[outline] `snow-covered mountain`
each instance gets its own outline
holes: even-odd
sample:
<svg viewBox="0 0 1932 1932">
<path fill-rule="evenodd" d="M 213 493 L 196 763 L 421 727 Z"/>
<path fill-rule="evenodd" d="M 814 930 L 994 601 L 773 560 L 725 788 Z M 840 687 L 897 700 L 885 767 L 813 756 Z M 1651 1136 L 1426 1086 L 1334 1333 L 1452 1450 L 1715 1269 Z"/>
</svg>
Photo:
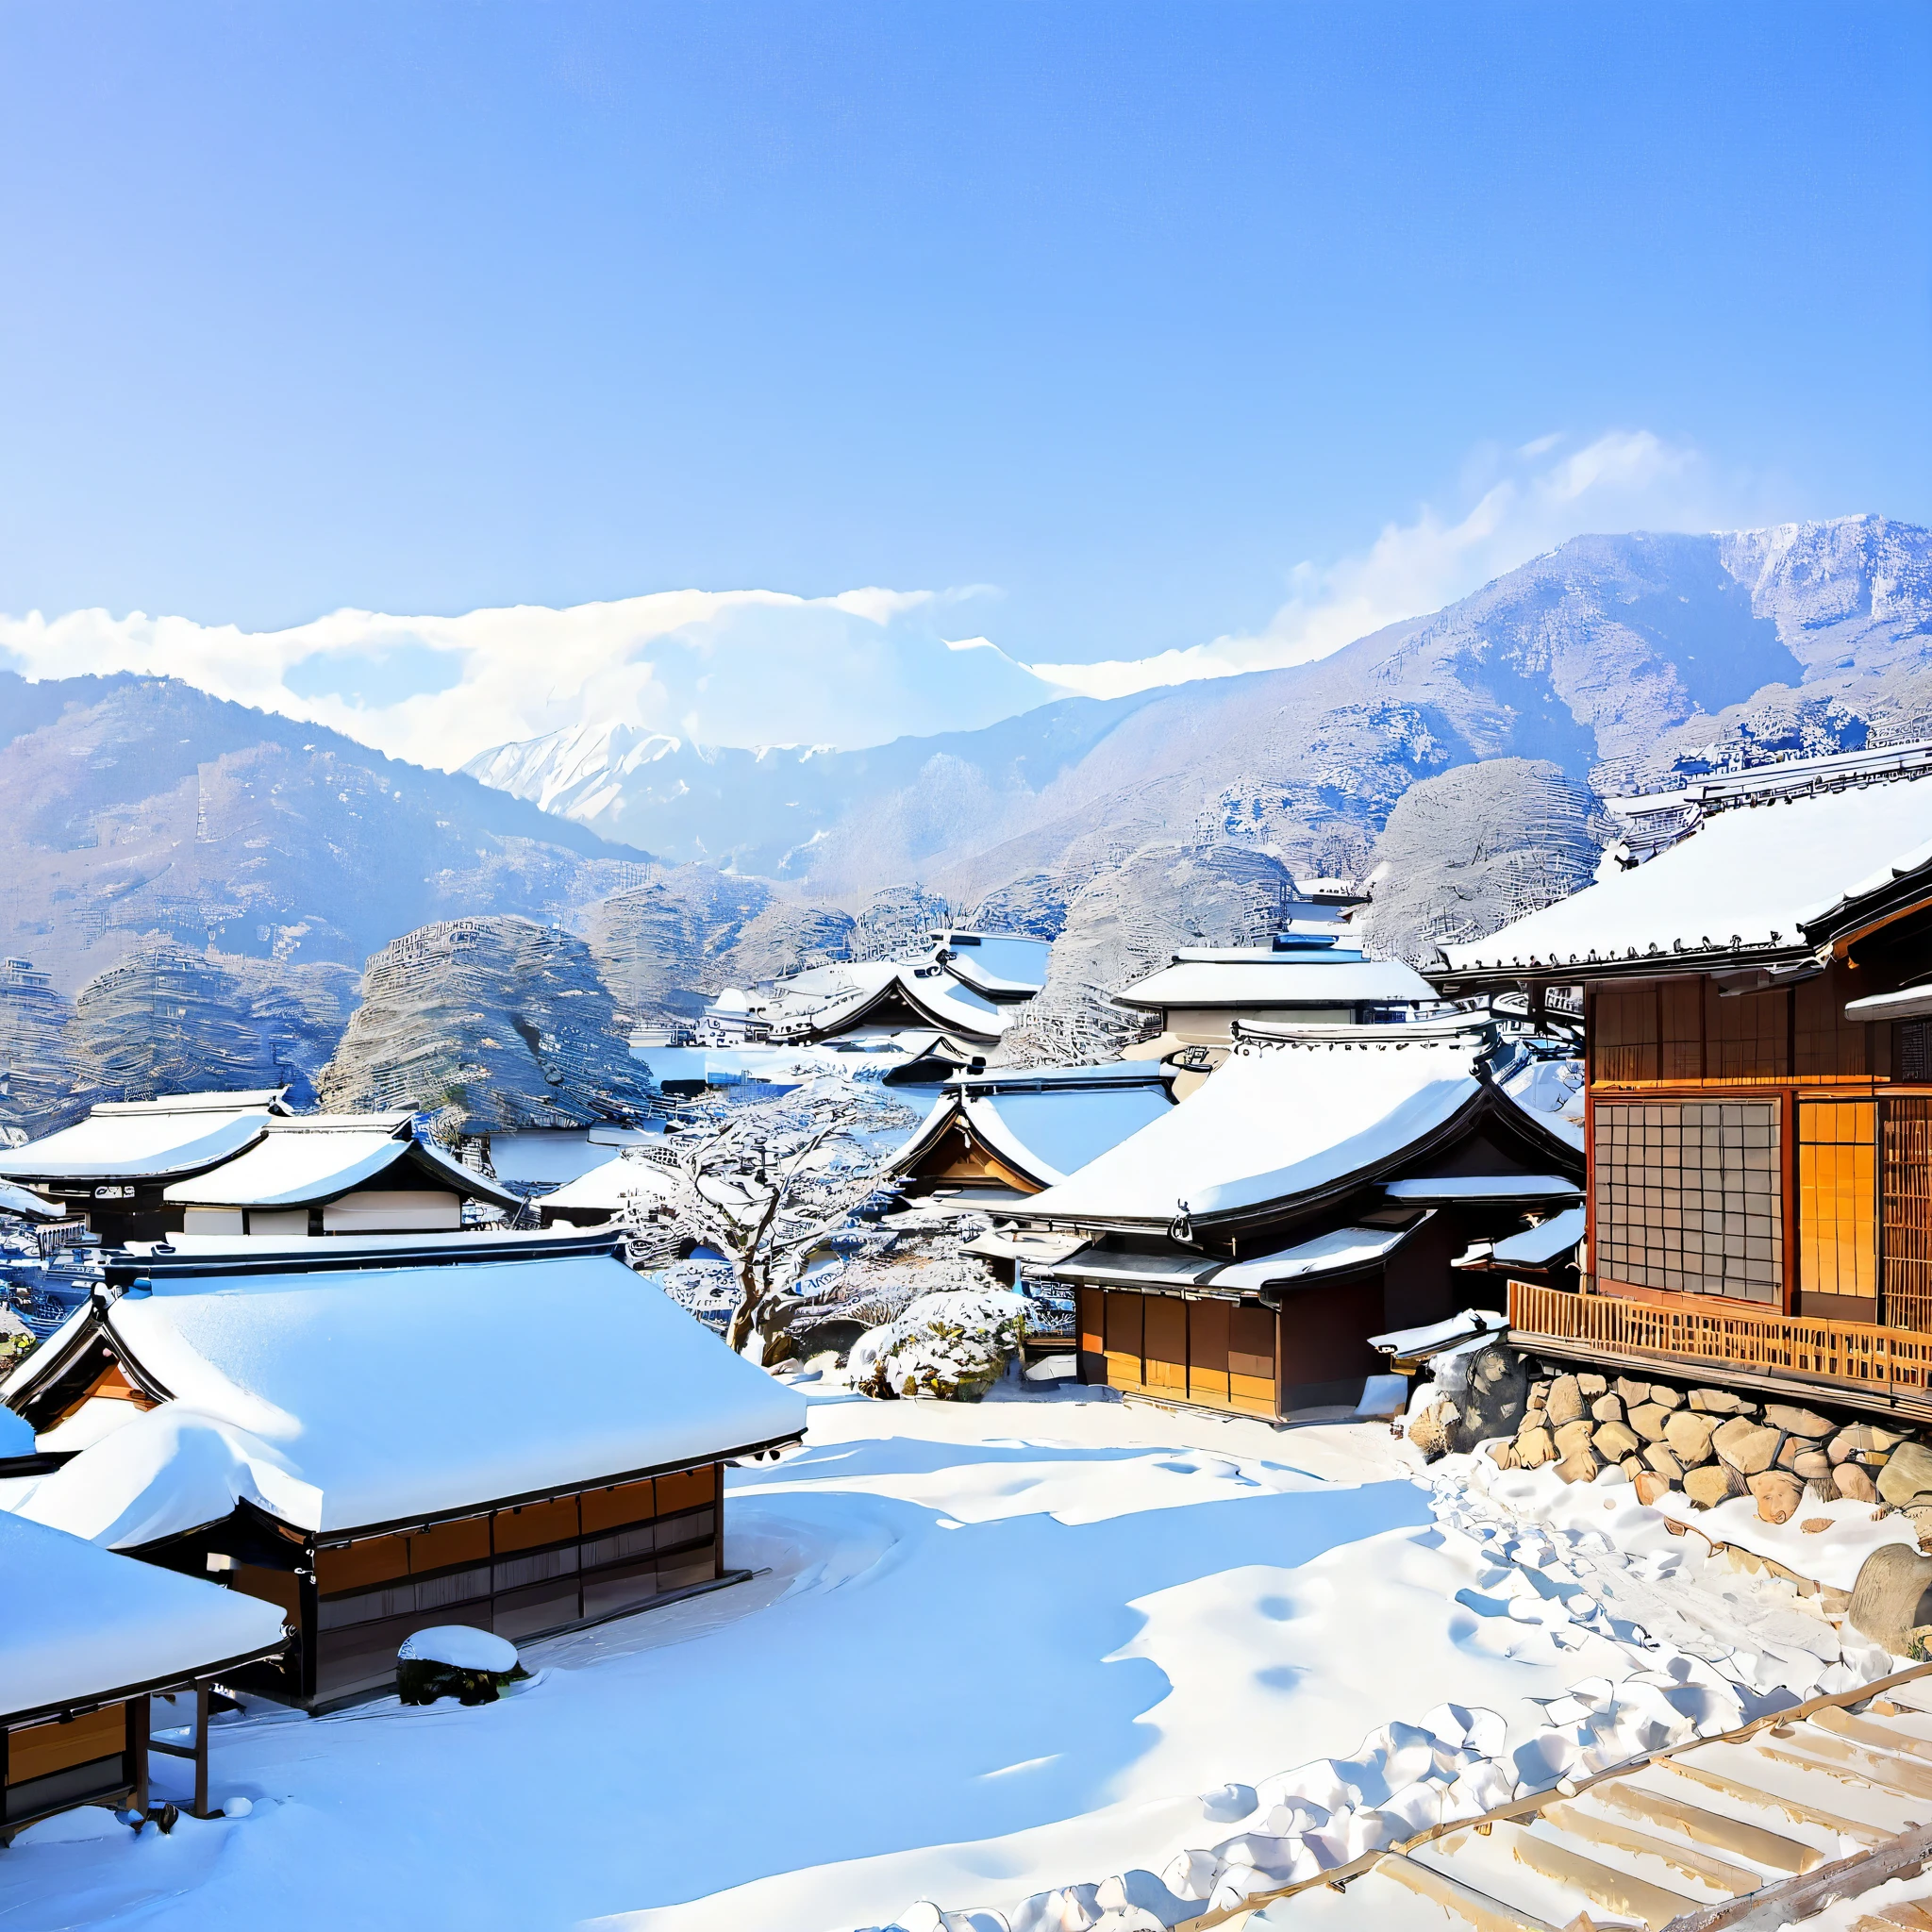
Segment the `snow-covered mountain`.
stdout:
<svg viewBox="0 0 1932 1932">
<path fill-rule="evenodd" d="M 1360 862 L 1410 783 L 1484 758 L 1532 758 L 1599 789 L 1693 773 L 1735 756 L 1847 747 L 1932 723 L 1932 534 L 1916 525 L 1864 516 L 1734 534 L 1579 537 L 1432 616 L 1394 625 L 1315 664 L 1148 691 L 1114 701 L 1067 700 L 986 728 L 856 752 L 715 750 L 611 724 L 492 750 L 465 770 L 615 839 L 678 859 L 703 859 L 842 897 L 914 875 L 970 900 L 1024 875 L 1056 872 L 1139 829 L 1255 842 L 1308 870 L 1348 870 Z"/>
</svg>

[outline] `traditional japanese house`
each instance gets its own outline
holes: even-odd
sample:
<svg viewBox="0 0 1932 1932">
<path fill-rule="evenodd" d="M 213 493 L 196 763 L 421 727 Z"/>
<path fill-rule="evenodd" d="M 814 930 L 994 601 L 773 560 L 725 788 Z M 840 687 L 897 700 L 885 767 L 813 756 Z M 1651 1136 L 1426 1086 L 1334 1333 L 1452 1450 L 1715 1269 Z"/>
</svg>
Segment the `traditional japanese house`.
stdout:
<svg viewBox="0 0 1932 1932">
<path fill-rule="evenodd" d="M 35 1425 L 43 1451 L 88 1443 L 11 1504 L 23 1513 L 166 1569 L 223 1579 L 281 1610 L 296 1635 L 284 1658 L 234 1673 L 227 1681 L 314 1710 L 390 1685 L 399 1641 L 425 1624 L 469 1624 L 518 1641 L 640 1609 L 724 1582 L 722 1464 L 799 1440 L 805 1406 L 617 1260 L 614 1238 L 496 1235 L 308 1242 L 296 1249 L 120 1257 L 98 1298 L 0 1385 L 0 1399 Z"/>
<path fill-rule="evenodd" d="M 108 1806 L 144 1815 L 149 1806 L 151 1751 L 185 1756 L 192 1765 L 192 1814 L 208 1815 L 208 1710 L 211 1683 L 244 1670 L 269 1668 L 287 1643 L 281 1613 L 275 1606 L 130 1560 L 59 1530 L 0 1511 L 0 1848 L 31 1823 L 83 1805 Z M 185 1695 L 195 1717 L 191 1745 L 151 1741 L 154 1698 Z M 171 1732 L 181 1721 L 171 1708 L 163 1722 Z"/>
<path fill-rule="evenodd" d="M 1168 1111 L 1173 1104 L 1171 1073 L 1144 1062 L 1123 1061 L 1097 1066 L 960 1074 L 948 1081 L 930 1113 L 892 1160 L 891 1168 L 906 1196 L 941 1198 L 956 1206 L 1002 1209 L 1059 1182 Z"/>
<path fill-rule="evenodd" d="M 1588 1046 L 1589 1218 L 1577 1291 L 1524 1279 L 1509 1291 L 1513 1332 L 1541 1354 L 1612 1364 L 1671 1365 L 1701 1378 L 1932 1415 L 1932 776 L 1890 752 L 1774 766 L 1677 805 L 1647 799 L 1623 814 L 1643 836 L 1612 855 L 1628 868 L 1482 941 L 1446 948 L 1445 993 L 1524 989 L 1534 1008 L 1552 987 L 1582 989 Z"/>
<path fill-rule="evenodd" d="M 912 959 L 862 961 L 824 966 L 779 979 L 751 1005 L 769 1027 L 769 1038 L 779 1042 L 875 1040 L 908 1031 L 938 1032 L 956 1044 L 980 1049 L 998 1041 L 1018 1008 L 1037 994 L 1044 983 L 1049 942 L 1022 936 L 953 930 L 933 934 L 931 950 Z"/>
<path fill-rule="evenodd" d="M 18 1148 L 0 1151 L 0 1179 L 30 1184 L 75 1215 L 84 1214 L 103 1241 L 112 1244 L 158 1238 L 182 1227 L 182 1208 L 165 1199 L 165 1189 L 226 1161 L 262 1137 L 271 1120 L 286 1114 L 281 1089 L 254 1091 L 184 1093 L 147 1101 L 97 1104 L 83 1122 Z"/>
<path fill-rule="evenodd" d="M 540 1196 L 609 1162 L 621 1150 L 657 1143 L 658 1136 L 643 1129 L 607 1123 L 586 1127 L 527 1127 L 467 1135 L 456 1150 L 465 1166 L 475 1166 L 522 1196 Z"/>
<path fill-rule="evenodd" d="M 543 1226 L 601 1226 L 628 1212 L 651 1218 L 671 1218 L 676 1199 L 671 1175 L 654 1161 L 637 1155 L 619 1153 L 537 1201 L 536 1209 Z"/>
<path fill-rule="evenodd" d="M 1367 959 L 1345 925 L 1316 922 L 1276 934 L 1262 946 L 1182 949 L 1167 966 L 1113 995 L 1114 1004 L 1145 1016 L 1159 1028 L 1154 1037 L 1128 1049 L 1131 1058 L 1167 1059 L 1186 1076 L 1176 1093 L 1184 1099 L 1205 1074 L 1224 1059 L 1239 1023 L 1268 1022 L 1357 1024 L 1399 1021 L 1434 1007 L 1438 996 L 1429 983 L 1403 961 Z"/>
<path fill-rule="evenodd" d="M 184 1235 L 266 1235 L 281 1238 L 459 1230 L 467 1203 L 516 1213 L 523 1197 L 415 1136 L 411 1112 L 369 1115 L 316 1114 L 269 1120 L 261 1136 L 245 1151 L 190 1179 L 169 1184 L 161 1192 L 170 1210 L 178 1210 Z"/>
<path fill-rule="evenodd" d="M 1468 1299 L 1472 1277 L 1452 1275 L 1451 1261 L 1474 1241 L 1521 1231 L 1525 1220 L 1575 1203 L 1584 1164 L 1576 1144 L 1502 1090 L 1494 1075 L 1514 1055 L 1494 1025 L 1468 1020 L 1457 1031 L 1436 1025 L 1337 1028 L 1321 1040 L 1237 1041 L 1226 1062 L 1196 1093 L 1072 1175 L 1010 1210 L 1015 1224 L 1043 1234 L 1083 1234 L 1086 1244 L 1065 1260 L 1036 1271 L 1077 1288 L 1080 1378 L 1142 1394 L 1277 1419 L 1357 1400 L 1379 1365 L 1369 1337 L 1441 1319 Z"/>
</svg>

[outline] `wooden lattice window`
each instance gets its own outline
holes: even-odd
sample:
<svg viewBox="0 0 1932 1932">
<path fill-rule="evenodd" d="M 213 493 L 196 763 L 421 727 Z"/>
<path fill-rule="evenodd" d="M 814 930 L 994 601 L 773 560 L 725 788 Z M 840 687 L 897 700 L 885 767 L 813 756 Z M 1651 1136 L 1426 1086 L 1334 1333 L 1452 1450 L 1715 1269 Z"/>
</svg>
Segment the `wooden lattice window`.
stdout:
<svg viewBox="0 0 1932 1932">
<path fill-rule="evenodd" d="M 1890 1326 L 1932 1331 L 1932 1098 L 1899 1096 L 1885 1101 L 1882 1182 L 1880 1203 L 1883 1241 L 1884 1322 Z"/>
<path fill-rule="evenodd" d="M 1593 1110 L 1595 1139 L 1591 1167 L 1597 1271 L 1612 1280 L 1675 1292 L 1714 1294 L 1770 1303 L 1782 1301 L 1783 1265 L 1779 1108 L 1774 1101 L 1600 1104 Z"/>
<path fill-rule="evenodd" d="M 1932 1084 L 1932 1021 L 1918 1019 L 1894 1024 L 1895 1052 L 1894 1079 L 1907 1084 Z"/>
<path fill-rule="evenodd" d="M 1806 1291 L 1869 1298 L 1876 1293 L 1875 1105 L 1872 1102 L 1806 1102 L 1800 1107 L 1798 1149 L 1800 1285 Z"/>
</svg>

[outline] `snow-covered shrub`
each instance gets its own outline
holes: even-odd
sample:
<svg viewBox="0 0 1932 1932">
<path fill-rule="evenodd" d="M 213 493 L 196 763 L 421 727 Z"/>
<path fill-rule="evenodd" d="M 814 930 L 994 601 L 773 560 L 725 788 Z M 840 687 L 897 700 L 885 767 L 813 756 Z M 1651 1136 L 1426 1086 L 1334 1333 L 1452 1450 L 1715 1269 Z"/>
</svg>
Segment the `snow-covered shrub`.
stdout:
<svg viewBox="0 0 1932 1932">
<path fill-rule="evenodd" d="M 1005 1374 L 1024 1341 L 1028 1305 L 1024 1297 L 1005 1290 L 946 1290 L 922 1296 L 891 1322 L 868 1331 L 853 1347 L 848 1360 L 854 1388 L 875 1397 L 924 1395 L 948 1400 L 977 1401 Z"/>
</svg>

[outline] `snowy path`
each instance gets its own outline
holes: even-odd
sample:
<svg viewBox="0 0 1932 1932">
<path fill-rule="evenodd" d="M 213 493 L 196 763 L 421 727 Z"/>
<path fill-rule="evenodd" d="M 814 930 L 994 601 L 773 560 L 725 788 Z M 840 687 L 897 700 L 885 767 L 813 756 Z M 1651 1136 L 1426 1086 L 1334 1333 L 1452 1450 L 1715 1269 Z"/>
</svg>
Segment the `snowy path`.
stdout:
<svg viewBox="0 0 1932 1932">
<path fill-rule="evenodd" d="M 730 1560 L 772 1568 L 750 1585 L 533 1649 L 540 1682 L 494 1707 L 405 1710 L 387 1701 L 318 1722 L 268 1712 L 224 1725 L 214 1742 L 215 1794 L 254 1800 L 252 1815 L 135 1840 L 92 1814 L 38 1828 L 0 1859 L 0 1929 L 112 1924 L 205 1928 L 461 1925 L 471 1932 L 609 1924 L 642 1932 L 733 1926 L 803 1932 L 890 1923 L 916 1898 L 1009 1907 L 1031 1892 L 1166 1861 L 1234 1829 L 1205 1823 L 1197 1792 L 1356 1751 L 1367 1733 L 1450 1700 L 1500 1711 L 1516 1733 L 1544 1724 L 1530 1697 L 1556 1698 L 1579 1679 L 1629 1676 L 1633 1653 L 1554 1546 L 1503 1559 L 1465 1524 L 1438 1524 L 1410 1452 L 1378 1424 L 1293 1431 L 1064 1396 L 965 1407 L 817 1403 L 807 1446 L 780 1463 L 733 1474 Z M 1817 1626 L 1726 1574 L 1725 1641 L 1770 1625 L 1800 1649 Z M 1676 1547 L 1632 1569 L 1606 1559 L 1622 1588 L 1667 1591 L 1685 1560 Z M 1697 1624 L 1681 1587 L 1666 1607 Z"/>
</svg>

